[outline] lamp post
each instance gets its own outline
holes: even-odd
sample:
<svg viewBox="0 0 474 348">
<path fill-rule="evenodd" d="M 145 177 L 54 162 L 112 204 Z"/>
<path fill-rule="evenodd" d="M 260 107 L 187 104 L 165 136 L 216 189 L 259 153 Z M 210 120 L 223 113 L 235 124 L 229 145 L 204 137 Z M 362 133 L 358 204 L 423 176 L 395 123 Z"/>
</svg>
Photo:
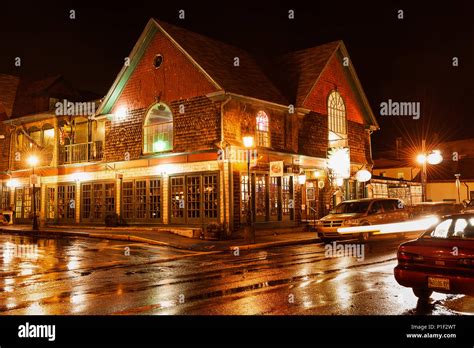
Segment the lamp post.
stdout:
<svg viewBox="0 0 474 348">
<path fill-rule="evenodd" d="M 34 155 L 31 155 L 27 160 L 28 164 L 32 167 L 32 186 L 33 192 L 32 199 L 33 219 L 33 230 L 35 231 L 39 230 L 36 212 L 36 187 L 35 183 L 36 183 L 35 171 L 35 167 L 38 165 L 39 161 L 38 157 Z"/>
<path fill-rule="evenodd" d="M 426 142 L 423 138 L 422 143 L 422 153 L 418 154 L 416 159 L 419 164 L 421 164 L 421 173 L 422 195 L 422 202 L 425 202 L 427 197 L 426 193 L 427 177 L 427 164 L 436 165 L 442 162 L 443 159 L 440 150 L 434 150 L 428 154 L 426 152 Z"/>
<path fill-rule="evenodd" d="M 251 186 L 250 165 L 250 161 L 251 149 L 253 146 L 254 140 L 253 136 L 243 136 L 243 143 L 247 151 L 247 192 L 247 223 L 245 236 L 247 240 L 251 243 L 255 243 L 255 235 L 253 227 L 252 219 L 251 198 Z"/>
</svg>

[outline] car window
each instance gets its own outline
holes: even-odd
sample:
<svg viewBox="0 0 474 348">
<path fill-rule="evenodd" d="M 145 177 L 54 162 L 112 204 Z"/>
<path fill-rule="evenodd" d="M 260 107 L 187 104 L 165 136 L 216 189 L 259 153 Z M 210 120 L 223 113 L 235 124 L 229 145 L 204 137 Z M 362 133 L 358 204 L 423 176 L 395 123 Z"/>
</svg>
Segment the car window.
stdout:
<svg viewBox="0 0 474 348">
<path fill-rule="evenodd" d="M 451 218 L 445 220 L 441 222 L 433 229 L 423 235 L 427 237 L 448 239 L 453 238 L 470 239 L 474 239 L 474 217 L 468 218 L 461 217 L 454 220 Z"/>
<path fill-rule="evenodd" d="M 452 223 L 452 219 L 447 219 L 438 224 L 435 228 L 431 234 L 432 237 L 439 238 L 447 238 L 449 231 L 449 229 Z"/>
<path fill-rule="evenodd" d="M 382 204 L 381 206 L 380 201 L 374 201 L 370 209 L 370 213 L 373 214 L 380 212 L 381 212 L 382 208 Z"/>
<path fill-rule="evenodd" d="M 381 204 L 384 210 L 384 212 L 391 212 L 395 210 L 395 208 L 394 201 L 388 200 L 384 201 L 382 201 Z"/>
<path fill-rule="evenodd" d="M 365 213 L 367 210 L 369 206 L 370 202 L 363 201 L 365 202 L 344 202 L 335 207 L 334 212 L 335 214 L 352 213 Z"/>
</svg>

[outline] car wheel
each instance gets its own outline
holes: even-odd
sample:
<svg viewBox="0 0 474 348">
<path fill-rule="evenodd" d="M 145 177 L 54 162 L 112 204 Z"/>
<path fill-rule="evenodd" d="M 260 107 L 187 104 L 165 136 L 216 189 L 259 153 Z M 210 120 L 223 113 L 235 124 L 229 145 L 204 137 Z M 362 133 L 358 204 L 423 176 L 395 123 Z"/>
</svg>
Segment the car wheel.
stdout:
<svg viewBox="0 0 474 348">
<path fill-rule="evenodd" d="M 323 237 L 320 237 L 320 240 L 325 244 L 330 244 L 332 241 L 332 239 Z"/>
<path fill-rule="evenodd" d="M 364 232 L 359 234 L 359 241 L 363 243 L 368 242 L 370 238 L 370 233 L 368 232 Z"/>
<path fill-rule="evenodd" d="M 422 288 L 413 288 L 412 290 L 416 297 L 423 300 L 428 300 L 432 294 L 433 292 L 433 291 L 428 289 Z"/>
</svg>

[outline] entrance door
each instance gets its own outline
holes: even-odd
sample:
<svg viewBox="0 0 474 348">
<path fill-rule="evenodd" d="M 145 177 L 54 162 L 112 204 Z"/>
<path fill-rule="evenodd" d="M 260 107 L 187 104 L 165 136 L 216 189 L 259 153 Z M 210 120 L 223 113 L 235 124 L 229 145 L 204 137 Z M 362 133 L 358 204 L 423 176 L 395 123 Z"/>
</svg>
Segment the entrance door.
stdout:
<svg viewBox="0 0 474 348">
<path fill-rule="evenodd" d="M 267 201 L 268 203 L 267 194 L 267 175 L 263 174 L 255 174 L 255 198 L 254 202 L 255 206 L 255 222 L 263 222 L 267 221 L 268 212 L 267 210 L 268 206 Z"/>
<path fill-rule="evenodd" d="M 281 177 L 270 177 L 269 194 L 269 211 L 270 221 L 277 221 L 281 220 L 281 202 L 280 198 L 281 194 Z"/>
<path fill-rule="evenodd" d="M 17 222 L 22 223 L 27 223 L 31 222 L 33 217 L 32 204 L 32 196 L 33 190 L 29 187 L 19 187 L 15 189 L 15 218 Z M 36 186 L 36 213 L 39 214 L 40 204 L 40 188 Z"/>
<path fill-rule="evenodd" d="M 81 203 L 82 205 L 81 209 L 82 213 L 81 215 L 82 221 L 105 223 L 105 219 L 106 215 L 115 213 L 115 183 L 112 182 L 108 183 L 88 183 L 82 185 Z"/>
</svg>

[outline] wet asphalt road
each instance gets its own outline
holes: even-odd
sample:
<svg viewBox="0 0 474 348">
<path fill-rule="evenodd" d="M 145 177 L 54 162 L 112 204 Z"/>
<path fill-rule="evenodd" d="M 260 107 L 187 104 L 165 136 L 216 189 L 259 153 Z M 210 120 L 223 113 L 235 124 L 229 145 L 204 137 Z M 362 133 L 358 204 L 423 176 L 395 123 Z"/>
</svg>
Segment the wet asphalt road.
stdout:
<svg viewBox="0 0 474 348">
<path fill-rule="evenodd" d="M 434 294 L 429 304 L 418 303 L 411 290 L 398 285 L 393 276 L 397 247 L 404 239 L 380 239 L 366 244 L 363 260 L 350 256 L 328 257 L 322 244 L 280 247 L 265 250 L 243 251 L 237 256 L 233 252 L 204 254 L 144 244 L 92 239 L 36 239 L 11 235 L 0 235 L 0 315 L 75 314 L 243 314 L 303 315 L 364 314 L 474 314 L 474 298 L 469 296 Z"/>
</svg>

